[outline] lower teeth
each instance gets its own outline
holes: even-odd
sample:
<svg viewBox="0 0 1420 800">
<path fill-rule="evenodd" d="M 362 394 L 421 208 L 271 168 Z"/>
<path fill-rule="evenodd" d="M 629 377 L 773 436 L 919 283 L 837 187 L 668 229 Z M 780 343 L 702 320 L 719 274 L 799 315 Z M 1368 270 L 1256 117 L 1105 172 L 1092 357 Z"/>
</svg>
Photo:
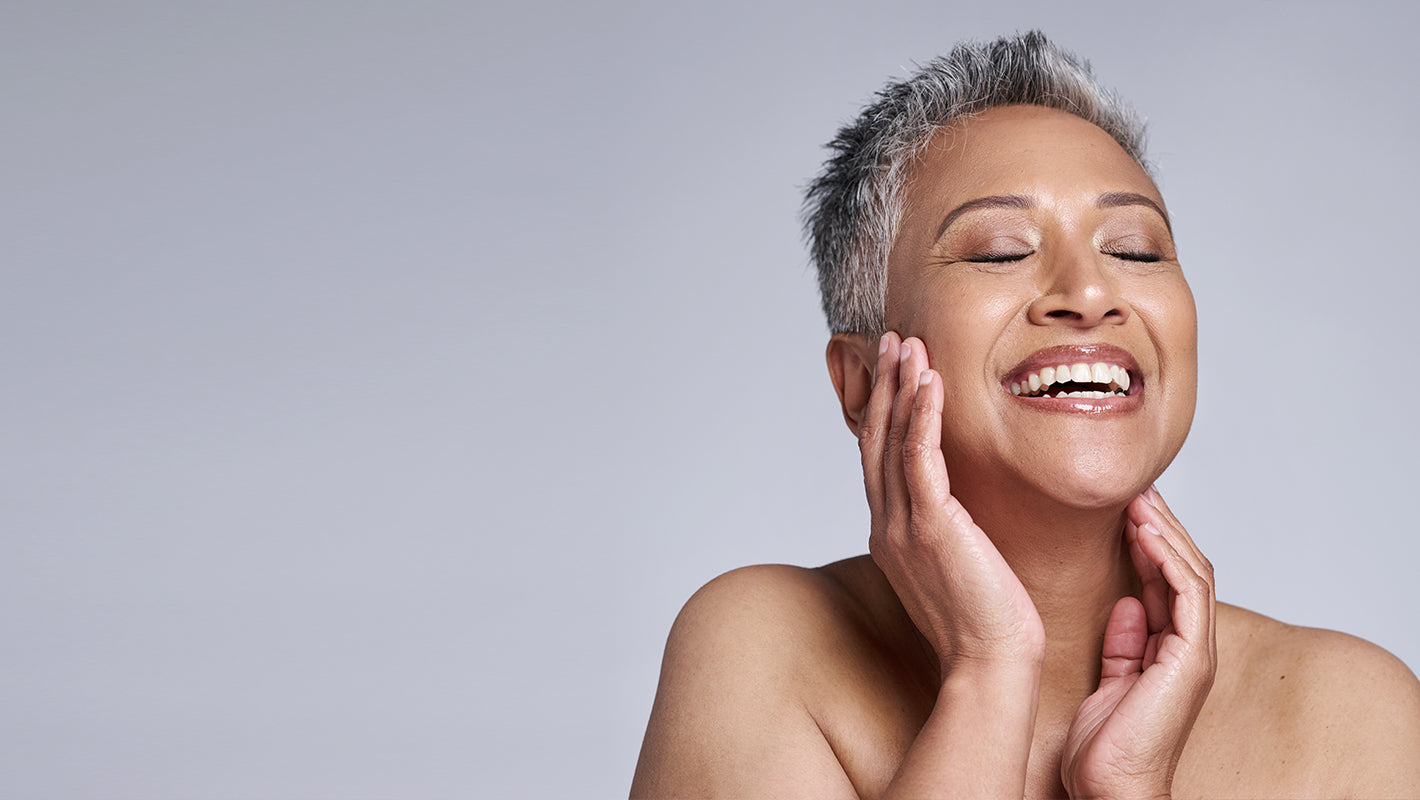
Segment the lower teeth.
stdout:
<svg viewBox="0 0 1420 800">
<path fill-rule="evenodd" d="M 1101 391 L 1071 391 L 1052 394 L 1047 392 L 1035 395 L 1027 395 L 1027 396 L 1047 398 L 1071 398 L 1102 399 L 1108 397 L 1122 397 L 1127 396 L 1124 392 L 1118 391 L 1105 392 Z"/>
</svg>

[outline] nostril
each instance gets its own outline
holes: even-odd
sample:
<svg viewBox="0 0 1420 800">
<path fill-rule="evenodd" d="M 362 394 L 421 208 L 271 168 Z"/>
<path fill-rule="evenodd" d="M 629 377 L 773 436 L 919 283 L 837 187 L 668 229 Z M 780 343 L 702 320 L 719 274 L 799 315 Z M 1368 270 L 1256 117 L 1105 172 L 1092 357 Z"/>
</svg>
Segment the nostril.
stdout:
<svg viewBox="0 0 1420 800">
<path fill-rule="evenodd" d="M 1076 318 L 1082 316 L 1077 312 L 1071 311 L 1067 309 L 1056 309 L 1047 312 L 1045 316 L 1058 319 L 1067 318 Z"/>
</svg>

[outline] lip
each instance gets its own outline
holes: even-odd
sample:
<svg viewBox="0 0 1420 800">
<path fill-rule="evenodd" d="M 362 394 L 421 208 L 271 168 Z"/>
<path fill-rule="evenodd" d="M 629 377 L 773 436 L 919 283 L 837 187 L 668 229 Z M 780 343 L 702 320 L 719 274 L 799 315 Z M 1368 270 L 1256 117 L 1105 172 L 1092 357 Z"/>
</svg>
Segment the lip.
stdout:
<svg viewBox="0 0 1420 800">
<path fill-rule="evenodd" d="M 1006 372 L 1000 383 L 1006 396 L 1028 408 L 1041 411 L 1092 414 L 1125 412 L 1135 410 L 1142 406 L 1145 384 L 1136 359 L 1127 350 L 1114 345 L 1100 344 L 1058 345 L 1036 351 Z M 1012 380 L 1019 381 L 1021 376 L 1048 366 L 1097 362 L 1117 364 L 1129 370 L 1130 384 L 1127 395 L 1101 398 L 1029 397 L 1015 395 L 1009 390 Z"/>
</svg>

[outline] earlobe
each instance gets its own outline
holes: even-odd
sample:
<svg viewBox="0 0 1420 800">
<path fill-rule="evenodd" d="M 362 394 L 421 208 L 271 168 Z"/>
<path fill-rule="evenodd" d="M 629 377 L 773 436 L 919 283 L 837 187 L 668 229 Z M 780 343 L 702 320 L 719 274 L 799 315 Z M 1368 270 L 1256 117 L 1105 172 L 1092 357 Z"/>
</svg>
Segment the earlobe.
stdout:
<svg viewBox="0 0 1420 800">
<path fill-rule="evenodd" d="M 840 402 L 845 421 L 851 431 L 857 436 L 872 391 L 876 361 L 876 342 L 863 334 L 841 333 L 833 336 L 827 345 L 826 358 L 829 373 Z"/>
</svg>

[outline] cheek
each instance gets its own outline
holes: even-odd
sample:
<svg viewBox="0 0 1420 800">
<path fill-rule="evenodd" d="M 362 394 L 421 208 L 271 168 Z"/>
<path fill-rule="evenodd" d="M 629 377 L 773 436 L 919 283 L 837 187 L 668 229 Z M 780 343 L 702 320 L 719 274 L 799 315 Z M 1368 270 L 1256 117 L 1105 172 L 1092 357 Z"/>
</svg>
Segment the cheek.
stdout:
<svg viewBox="0 0 1420 800">
<path fill-rule="evenodd" d="M 1147 294 L 1148 300 L 1135 306 L 1145 321 L 1157 352 L 1173 412 L 1169 416 L 1170 424 L 1179 426 L 1185 435 L 1191 424 L 1196 405 L 1197 383 L 1197 319 L 1194 299 L 1188 285 L 1181 279 L 1165 288 L 1156 286 Z"/>
<path fill-rule="evenodd" d="M 1170 349 L 1179 369 L 1186 370 L 1192 381 L 1196 383 L 1197 361 L 1197 317 L 1193 296 L 1185 283 L 1177 292 L 1173 300 L 1165 310 L 1169 327 Z"/>
<path fill-rule="evenodd" d="M 1147 286 L 1133 294 L 1132 305 L 1136 314 L 1140 315 L 1156 344 L 1161 358 L 1177 367 L 1193 364 L 1196 360 L 1197 340 L 1197 317 L 1193 296 L 1187 284 L 1180 279 L 1172 284 Z"/>
<path fill-rule="evenodd" d="M 1192 349 L 1196 349 L 1197 318 L 1195 301 L 1189 285 L 1180 277 L 1177 284 L 1173 289 L 1173 299 L 1169 305 L 1179 327 L 1194 344 Z"/>
<path fill-rule="evenodd" d="M 999 344 L 1003 334 L 1022 306 L 1013 297 L 996 294 L 958 292 L 934 304 L 924 304 L 914 322 L 914 328 L 927 345 L 931 364 L 942 373 L 956 376 L 959 382 L 986 373 L 994 350 Z"/>
</svg>

